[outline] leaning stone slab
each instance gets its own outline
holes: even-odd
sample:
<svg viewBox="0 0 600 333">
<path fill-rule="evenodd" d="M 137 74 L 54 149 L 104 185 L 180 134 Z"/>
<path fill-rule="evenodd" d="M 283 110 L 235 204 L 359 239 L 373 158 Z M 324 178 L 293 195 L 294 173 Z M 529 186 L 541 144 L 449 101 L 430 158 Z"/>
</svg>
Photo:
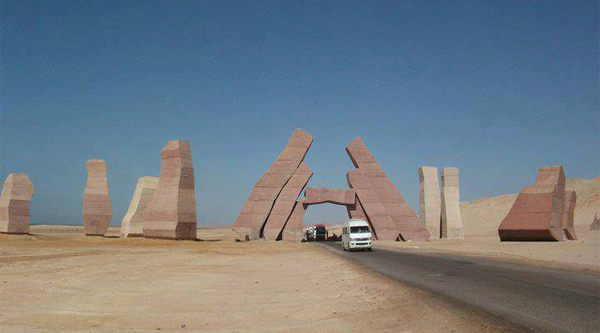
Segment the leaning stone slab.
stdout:
<svg viewBox="0 0 600 333">
<path fill-rule="evenodd" d="M 355 205 L 348 205 L 346 206 L 349 218 L 352 219 L 359 219 L 366 220 L 368 223 L 368 220 L 364 211 L 359 201 L 355 199 L 356 200 Z"/>
<path fill-rule="evenodd" d="M 137 180 L 136 188 L 128 210 L 121 223 L 121 237 L 143 237 L 143 222 L 144 212 L 158 184 L 159 178 L 155 177 L 142 177 Z"/>
<path fill-rule="evenodd" d="M 3 185 L 0 197 L 0 233 L 15 234 L 28 234 L 30 230 L 30 210 L 31 198 L 34 193 L 33 185 L 26 173 L 10 173 L 6 179 Z"/>
<path fill-rule="evenodd" d="M 88 176 L 83 198 L 83 222 L 85 235 L 90 236 L 101 236 L 106 233 L 113 214 L 112 207 L 107 178 L 107 163 L 102 160 L 95 160 L 93 159 L 86 162 L 86 167 Z"/>
<path fill-rule="evenodd" d="M 314 173 L 305 162 L 302 162 L 278 196 L 265 224 L 263 232 L 263 237 L 268 240 L 274 240 L 281 239 L 281 234 L 289 217 L 293 210 L 297 200 L 300 194 Z"/>
<path fill-rule="evenodd" d="M 313 137 L 302 129 L 296 129 L 289 140 L 282 152 L 268 170 L 255 185 L 237 218 L 232 229 L 242 239 L 254 240 L 259 238 L 261 230 L 273 208 L 276 201 L 281 192 L 303 160 L 313 141 Z"/>
<path fill-rule="evenodd" d="M 303 229 L 303 224 L 304 216 L 308 206 L 304 204 L 304 198 L 297 201 L 289 218 L 283 230 L 281 235 L 282 240 L 289 241 L 302 241 L 305 237 Z"/>
<path fill-rule="evenodd" d="M 168 142 L 161 152 L 161 172 L 157 187 L 144 211 L 142 228 L 144 237 L 151 238 L 196 240 L 196 205 L 194 185 L 194 170 L 192 160 L 190 143 L 186 141 L 173 140 Z"/>
<path fill-rule="evenodd" d="M 551 167 L 541 167 L 539 171 L 535 182 L 533 186 L 527 186 L 521 191 L 513 205 L 506 216 L 501 223 L 498 229 L 499 236 L 502 241 L 557 241 L 564 240 L 566 237 L 562 226 L 562 222 L 565 194 L 565 176 L 562 166 L 553 166 Z"/>
<path fill-rule="evenodd" d="M 437 167 L 430 167 L 424 166 L 419 168 L 420 194 L 420 205 L 419 216 L 422 222 L 426 227 L 432 238 L 436 239 L 441 237 L 441 207 L 442 203 L 440 193 L 440 189 L 438 179 L 438 174 Z"/>
<path fill-rule="evenodd" d="M 575 191 L 571 190 L 565 190 L 565 197 L 563 209 L 562 225 L 565 235 L 568 240 L 577 240 L 577 238 L 574 227 L 574 214 L 577 200 L 577 196 Z"/>
<path fill-rule="evenodd" d="M 459 172 L 458 168 L 452 167 L 446 167 L 442 169 L 441 183 L 442 181 L 441 206 L 441 238 L 456 239 L 464 238 L 463 229 L 463 225 L 460 207 L 459 180 Z"/>
<path fill-rule="evenodd" d="M 429 240 L 430 234 L 415 213 L 406 203 L 401 193 L 387 176 L 361 139 L 357 137 L 347 146 L 346 150 L 356 169 L 346 173 L 349 186 L 356 191 L 358 202 L 363 209 L 368 221 L 372 226 L 376 238 L 380 240 Z"/>
</svg>

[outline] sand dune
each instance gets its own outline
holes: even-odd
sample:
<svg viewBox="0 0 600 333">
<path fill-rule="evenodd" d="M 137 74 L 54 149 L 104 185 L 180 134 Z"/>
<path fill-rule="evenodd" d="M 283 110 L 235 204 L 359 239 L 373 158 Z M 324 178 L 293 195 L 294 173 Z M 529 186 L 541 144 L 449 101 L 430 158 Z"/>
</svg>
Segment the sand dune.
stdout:
<svg viewBox="0 0 600 333">
<path fill-rule="evenodd" d="M 476 199 L 470 202 L 465 202 L 461 203 L 461 209 L 465 231 L 465 235 L 481 235 L 496 234 L 498 225 L 507 214 L 518 194 L 515 193 L 492 197 Z M 575 224 L 578 230 L 583 230 L 589 227 L 593 220 L 595 214 L 600 212 L 600 176 L 589 180 L 578 178 L 567 179 L 566 188 L 570 190 L 575 190 L 577 194 L 577 203 L 575 213 Z"/>
</svg>

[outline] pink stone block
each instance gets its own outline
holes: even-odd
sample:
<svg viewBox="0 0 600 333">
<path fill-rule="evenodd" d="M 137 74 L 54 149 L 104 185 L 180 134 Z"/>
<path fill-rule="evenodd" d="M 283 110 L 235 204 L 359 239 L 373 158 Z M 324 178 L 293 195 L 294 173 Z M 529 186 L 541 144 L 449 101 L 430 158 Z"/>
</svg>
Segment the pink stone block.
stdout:
<svg viewBox="0 0 600 333">
<path fill-rule="evenodd" d="M 304 205 L 303 198 L 296 203 L 290 216 L 283 230 L 281 235 L 283 240 L 290 241 L 301 241 L 305 237 L 303 229 L 303 221 L 307 206 Z"/>
<path fill-rule="evenodd" d="M 144 237 L 149 238 L 181 239 L 196 240 L 196 209 L 194 171 L 190 143 L 186 141 L 174 140 L 168 142 L 161 152 L 161 171 L 156 189 L 153 194 L 144 211 L 142 227 Z"/>
<path fill-rule="evenodd" d="M 525 187 L 518 196 L 515 202 L 504 219 L 501 223 L 498 230 L 500 239 L 503 241 L 541 240 L 553 241 L 565 240 L 566 236 L 563 227 L 563 211 L 565 204 L 565 176 L 562 166 L 556 166 L 554 167 L 544 167 L 540 168 L 534 185 Z"/>
<path fill-rule="evenodd" d="M 34 193 L 33 185 L 26 173 L 10 173 L 6 179 L 3 185 L 0 197 L 0 233 L 15 234 L 28 234 L 30 230 L 30 217 L 29 210 L 32 197 Z"/>
<path fill-rule="evenodd" d="M 293 176 L 303 160 L 313 141 L 313 137 L 302 129 L 296 129 L 289 140 L 282 152 L 264 176 L 258 181 L 248 197 L 247 202 L 264 202 L 260 205 L 252 205 L 253 209 L 249 211 L 246 204 L 238 216 L 232 228 L 241 239 L 247 239 L 252 240 L 257 239 L 261 236 L 261 232 L 280 194 L 292 176 Z M 299 183 L 302 183 L 302 179 L 292 181 L 298 183 L 294 183 L 290 188 L 297 188 Z M 287 198 L 283 201 L 288 207 L 291 203 Z M 275 231 L 269 231 L 271 237 Z M 260 210 L 253 208 L 260 207 Z"/>
<path fill-rule="evenodd" d="M 305 204 L 311 204 L 330 203 L 340 205 L 355 205 L 356 201 L 356 195 L 354 190 L 340 189 L 324 188 L 320 188 L 308 187 L 305 192 L 305 196 L 304 201 Z"/>
<path fill-rule="evenodd" d="M 86 167 L 88 176 L 83 198 L 83 208 L 82 217 L 85 235 L 90 236 L 102 236 L 106 233 L 113 215 L 112 207 L 107 178 L 107 165 L 105 161 L 92 159 L 86 162 Z"/>
<path fill-rule="evenodd" d="M 284 187 L 275 202 L 273 209 L 272 209 L 264 226 L 263 233 L 263 237 L 268 240 L 273 240 L 282 239 L 282 232 L 296 204 L 298 197 L 312 176 L 313 172 L 306 163 L 302 162 L 296 171 L 288 182 Z"/>
</svg>

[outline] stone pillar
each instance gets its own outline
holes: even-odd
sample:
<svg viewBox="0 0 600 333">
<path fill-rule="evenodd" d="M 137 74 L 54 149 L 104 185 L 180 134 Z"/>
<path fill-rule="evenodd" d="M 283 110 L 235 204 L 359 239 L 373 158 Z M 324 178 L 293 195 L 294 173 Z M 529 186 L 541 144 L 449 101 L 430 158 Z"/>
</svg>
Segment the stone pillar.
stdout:
<svg viewBox="0 0 600 333">
<path fill-rule="evenodd" d="M 31 199 L 34 193 L 33 185 L 26 173 L 10 173 L 6 179 L 3 185 L 0 197 L 0 233 L 15 234 L 28 234 L 30 230 L 30 214 L 29 214 Z"/>
<path fill-rule="evenodd" d="M 419 216 L 422 222 L 426 227 L 433 239 L 439 239 L 441 236 L 441 201 L 437 167 L 430 167 L 424 166 L 419 168 L 420 192 L 420 205 Z"/>
<path fill-rule="evenodd" d="M 194 177 L 194 171 L 191 153 L 191 147 L 188 141 L 173 140 L 168 142 L 161 152 L 161 172 L 157 187 L 144 211 L 143 232 L 143 237 L 150 238 L 181 239 L 196 240 L 196 207 Z"/>
<path fill-rule="evenodd" d="M 458 168 L 452 167 L 446 167 L 442 169 L 441 183 L 442 181 L 441 208 L 441 237 L 450 239 L 457 238 L 464 238 L 463 229 L 463 225 L 460 207 L 459 182 L 459 172 Z"/>
<path fill-rule="evenodd" d="M 102 160 L 93 160 L 87 160 L 86 167 L 88 174 L 83 200 L 83 222 L 85 235 L 90 236 L 101 236 L 106 233 L 113 215 L 112 207 L 107 178 L 107 163 Z"/>
<path fill-rule="evenodd" d="M 142 177 L 137 180 L 136 188 L 128 210 L 122 221 L 121 228 L 121 237 L 143 237 L 143 222 L 144 212 L 152 196 L 158 185 L 159 178 L 155 177 Z"/>
<path fill-rule="evenodd" d="M 574 227 L 574 214 L 577 200 L 577 196 L 575 191 L 571 190 L 565 190 L 565 197 L 564 201 L 562 223 L 562 227 L 565 233 L 566 238 L 570 240 L 577 240 L 577 238 Z"/>
</svg>

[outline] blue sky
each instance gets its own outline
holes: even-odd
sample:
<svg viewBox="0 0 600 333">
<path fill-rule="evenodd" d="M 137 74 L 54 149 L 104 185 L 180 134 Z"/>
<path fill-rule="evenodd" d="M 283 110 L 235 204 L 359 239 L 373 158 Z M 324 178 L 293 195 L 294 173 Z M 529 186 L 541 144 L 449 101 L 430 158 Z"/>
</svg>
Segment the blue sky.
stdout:
<svg viewBox="0 0 600 333">
<path fill-rule="evenodd" d="M 343 148 L 359 134 L 414 209 L 418 210 L 418 167 L 422 165 L 460 167 L 462 201 L 518 191 L 533 181 L 540 165 L 563 164 L 568 177 L 594 178 L 600 174 L 599 49 L 599 1 L 118 1 L 1 1 L 0 6 L 0 176 L 3 180 L 10 172 L 28 172 L 36 190 L 31 209 L 31 223 L 81 224 L 82 195 L 86 180 L 85 161 L 96 157 L 109 163 L 109 182 L 114 210 L 113 225 L 118 225 L 126 211 L 138 177 L 160 174 L 160 151 L 169 139 L 190 140 L 196 177 L 198 225 L 231 225 L 253 186 L 282 149 L 293 129 L 301 126 L 316 138 L 306 160 L 315 172 L 310 186 L 347 187 L 344 174 L 353 167 Z M 309 209 L 305 223 L 344 219 L 344 208 L 323 204 Z"/>
</svg>

